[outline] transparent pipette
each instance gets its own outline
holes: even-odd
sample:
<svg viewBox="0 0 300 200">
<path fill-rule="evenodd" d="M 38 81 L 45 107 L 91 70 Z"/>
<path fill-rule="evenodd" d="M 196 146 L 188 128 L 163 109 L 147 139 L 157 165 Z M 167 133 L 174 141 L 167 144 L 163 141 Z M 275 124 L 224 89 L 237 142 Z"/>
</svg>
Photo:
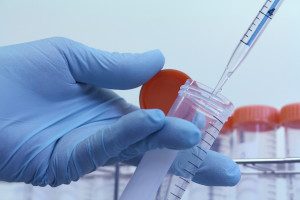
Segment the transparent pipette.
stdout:
<svg viewBox="0 0 300 200">
<path fill-rule="evenodd" d="M 232 55 L 222 75 L 212 93 L 214 95 L 220 92 L 222 88 L 227 81 L 240 65 L 246 57 L 256 42 L 267 26 L 274 16 L 281 4 L 282 4 L 283 0 L 266 0 L 266 2 L 253 21 L 240 41 Z"/>
<path fill-rule="evenodd" d="M 141 200 L 139 199 L 148 200 L 180 200 L 189 184 L 190 180 L 187 178 L 180 177 L 171 179 L 167 181 L 163 184 L 157 197 L 155 197 L 156 192 L 164 177 L 177 155 L 177 152 L 166 149 L 158 149 L 151 152 L 147 152 L 141 162 L 134 175 L 121 196 L 120 200 Z M 244 59 L 272 18 L 283 1 L 284 0 L 267 0 L 263 7 L 259 12 L 240 42 L 233 54 L 222 76 L 214 90 L 209 90 L 209 95 L 218 93 L 221 91 L 222 87 L 238 67 Z M 219 117 L 214 119 L 220 127 L 218 127 L 212 122 L 203 133 L 202 141 L 196 147 L 200 149 L 199 151 L 203 157 L 199 157 L 200 165 L 205 157 L 206 151 L 210 148 L 217 136 L 223 122 L 222 119 L 220 122 Z M 189 162 L 191 168 L 188 172 L 195 172 L 198 170 L 198 166 L 193 166 L 193 162 Z M 210 96 L 210 99 L 206 98 L 207 102 L 213 103 L 214 96 Z M 196 97 L 193 95 L 186 95 L 186 97 Z M 203 103 L 198 98 L 197 102 Z M 208 115 L 213 118 L 214 118 L 214 115 Z M 204 108 L 209 108 L 206 104 Z M 194 158 L 198 158 L 197 154 Z"/>
<path fill-rule="evenodd" d="M 215 96 L 221 91 L 223 86 L 244 60 L 259 37 L 263 32 L 267 26 L 274 16 L 281 4 L 282 4 L 283 0 L 267 0 L 263 6 L 260 10 L 242 38 L 232 55 L 225 69 L 221 78 L 211 94 Z M 160 200 L 177 200 L 181 199 L 188 185 L 189 181 L 183 178 L 174 179 L 170 181 L 165 188 L 168 188 L 162 193 L 167 193 L 161 198 L 157 198 Z M 209 137 L 209 134 L 204 133 L 203 138 Z M 203 148 L 203 143 L 198 147 Z M 210 149 L 210 145 L 209 147 L 206 149 Z M 215 135 L 214 139 L 217 137 Z M 210 97 L 213 98 L 213 96 Z M 197 171 L 197 169 L 194 170 Z"/>
</svg>

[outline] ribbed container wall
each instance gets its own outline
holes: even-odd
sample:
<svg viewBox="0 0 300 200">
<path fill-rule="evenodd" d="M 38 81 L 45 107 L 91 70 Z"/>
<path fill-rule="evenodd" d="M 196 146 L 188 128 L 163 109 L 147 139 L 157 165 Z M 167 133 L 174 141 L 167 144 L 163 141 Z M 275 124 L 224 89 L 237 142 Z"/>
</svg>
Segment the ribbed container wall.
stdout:
<svg viewBox="0 0 300 200">
<path fill-rule="evenodd" d="M 276 132 L 278 127 L 279 115 L 277 109 L 267 106 L 245 106 L 236 110 L 233 117 L 234 123 L 234 127 L 236 130 L 234 140 L 233 154 L 235 158 L 243 159 L 252 158 L 276 158 Z M 261 175 L 243 175 L 240 182 L 236 188 L 236 200 L 252 200 L 257 199 L 276 200 L 277 183 L 275 176 Z M 246 166 L 241 166 L 241 171 L 248 172 L 255 172 L 257 171 Z M 275 167 L 271 165 L 264 165 L 263 167 Z M 258 164 L 256 167 L 260 167 Z"/>
<path fill-rule="evenodd" d="M 296 103 L 294 104 L 290 104 L 285 106 L 281 109 L 280 116 L 280 120 L 282 125 L 285 129 L 286 147 L 286 157 L 300 157 L 300 147 L 299 143 L 300 139 L 300 103 Z M 288 187 L 287 189 L 288 193 L 288 199 L 291 200 L 296 200 L 300 199 L 300 174 L 295 174 L 297 175 L 291 175 L 287 178 L 288 184 L 287 183 Z M 296 171 L 300 171 L 300 165 L 298 164 L 290 164 L 287 166 L 289 170 Z"/>
</svg>

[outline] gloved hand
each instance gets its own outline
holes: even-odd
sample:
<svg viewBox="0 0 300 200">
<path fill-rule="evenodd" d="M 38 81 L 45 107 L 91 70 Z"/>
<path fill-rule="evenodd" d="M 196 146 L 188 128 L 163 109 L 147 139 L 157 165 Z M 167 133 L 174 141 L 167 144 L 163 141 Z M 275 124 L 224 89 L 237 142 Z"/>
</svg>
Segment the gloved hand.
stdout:
<svg viewBox="0 0 300 200">
<path fill-rule="evenodd" d="M 189 149 L 199 142 L 201 134 L 193 124 L 184 120 L 165 116 L 160 110 L 142 110 L 129 104 L 109 89 L 129 89 L 142 85 L 159 71 L 164 66 L 164 57 L 158 50 L 140 54 L 125 54 L 104 52 L 64 38 L 51 38 L 38 41 L 4 47 L 0 47 L 0 89 L 1 93 L 0 104 L 0 180 L 11 182 L 24 182 L 42 186 L 48 185 L 56 186 L 78 180 L 82 176 L 93 171 L 98 167 L 137 158 L 150 149 L 158 148 Z M 241 176 L 239 170 L 235 163 L 228 158 L 215 153 L 210 152 L 208 157 L 195 177 L 195 182 L 214 185 L 235 185 Z"/>
</svg>

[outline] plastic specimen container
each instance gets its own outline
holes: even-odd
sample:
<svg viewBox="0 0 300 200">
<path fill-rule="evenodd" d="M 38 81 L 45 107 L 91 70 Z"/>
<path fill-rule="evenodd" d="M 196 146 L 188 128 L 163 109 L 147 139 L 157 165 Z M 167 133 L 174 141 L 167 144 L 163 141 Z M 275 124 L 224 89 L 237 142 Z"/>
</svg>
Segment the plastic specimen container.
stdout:
<svg viewBox="0 0 300 200">
<path fill-rule="evenodd" d="M 300 103 L 296 103 L 294 104 L 290 104 L 285 106 L 281 109 L 280 116 L 280 121 L 285 130 L 286 144 L 286 157 L 299 157 L 300 155 L 300 147 L 299 143 L 300 139 Z M 288 181 L 288 195 L 289 199 L 300 199 L 300 174 L 296 175 L 293 175 L 289 176 Z M 298 171 L 300 170 L 300 166 L 296 164 L 289 164 L 288 167 L 293 171 Z"/>
<path fill-rule="evenodd" d="M 163 70 L 145 85 L 142 88 L 140 101 L 143 108 L 160 108 L 170 116 L 181 118 L 192 122 L 201 129 L 203 136 L 201 142 L 197 146 L 192 149 L 184 151 L 180 151 L 167 149 L 158 149 L 150 151 L 145 154 L 133 176 L 121 197 L 121 200 L 140 200 L 169 199 L 169 200 L 181 198 L 191 179 L 205 158 L 207 153 L 220 131 L 224 124 L 232 113 L 233 109 L 233 104 L 220 94 L 216 96 L 211 95 L 213 89 L 191 80 L 187 80 L 188 76 L 175 70 Z M 174 160 L 183 155 L 181 162 L 185 162 L 181 176 L 166 175 Z M 205 127 L 202 126 L 204 118 L 206 123 Z"/>
<path fill-rule="evenodd" d="M 265 106 L 246 106 L 237 109 L 234 113 L 233 117 L 235 132 L 235 140 L 233 150 L 233 154 L 235 158 L 276 158 L 276 133 L 278 126 L 279 118 L 279 114 L 276 108 Z M 276 200 L 276 177 L 264 175 L 243 175 L 240 182 L 237 187 L 236 199 L 250 200 L 257 199 L 261 199 Z M 251 168 L 242 165 L 242 171 L 251 171 Z M 261 167 L 269 167 L 265 165 Z M 260 167 L 257 164 L 256 167 Z"/>
</svg>

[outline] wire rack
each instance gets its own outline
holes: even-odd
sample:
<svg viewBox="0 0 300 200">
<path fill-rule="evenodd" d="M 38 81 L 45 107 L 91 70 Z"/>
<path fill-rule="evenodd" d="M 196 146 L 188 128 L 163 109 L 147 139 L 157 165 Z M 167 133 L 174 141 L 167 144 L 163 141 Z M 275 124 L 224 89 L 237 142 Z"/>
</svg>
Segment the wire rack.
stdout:
<svg viewBox="0 0 300 200">
<path fill-rule="evenodd" d="M 242 174 L 250 174 L 248 175 L 254 174 L 252 175 L 258 174 L 279 175 L 283 175 L 300 174 L 300 170 L 296 170 L 297 168 L 300 169 L 300 162 L 300 158 L 262 158 L 258 159 L 254 158 L 255 159 L 234 159 L 235 162 L 241 166 L 245 166 L 242 169 Z M 88 175 L 84 177 L 85 179 L 94 178 L 95 176 L 111 178 L 112 176 L 116 176 L 124 178 L 130 178 L 132 174 L 132 172 L 120 173 L 120 167 L 124 167 L 126 165 L 122 164 L 118 164 L 114 167 L 116 168 L 104 169 L 100 168 L 94 174 L 90 176 Z M 299 166 L 299 167 L 295 167 L 295 166 Z"/>
<path fill-rule="evenodd" d="M 291 176 L 295 175 L 300 174 L 300 158 L 265 158 L 257 159 L 235 159 L 234 161 L 241 166 L 241 170 L 243 175 L 265 175 L 285 177 Z M 102 178 L 110 178 L 114 177 L 115 183 L 114 200 L 117 200 L 119 195 L 119 179 L 122 178 L 129 179 L 134 171 L 120 172 L 120 168 L 127 167 L 123 164 L 119 163 L 115 165 L 115 168 L 103 169 L 100 168 L 98 171 L 91 176 L 88 175 L 84 177 L 85 179 L 94 178 L 98 176 Z"/>
<path fill-rule="evenodd" d="M 295 175 L 300 174 L 300 159 L 300 158 L 264 158 L 260 159 L 235 159 L 234 161 L 238 164 L 244 167 L 242 169 L 242 174 L 247 175 L 258 175 L 263 174 L 261 175 L 282 176 Z"/>
</svg>

